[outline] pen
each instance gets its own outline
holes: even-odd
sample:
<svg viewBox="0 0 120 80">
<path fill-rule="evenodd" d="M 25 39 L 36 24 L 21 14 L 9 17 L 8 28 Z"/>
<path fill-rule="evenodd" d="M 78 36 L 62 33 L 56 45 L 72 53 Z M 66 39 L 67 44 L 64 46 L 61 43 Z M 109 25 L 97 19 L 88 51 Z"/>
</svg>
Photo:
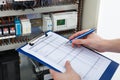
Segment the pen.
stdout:
<svg viewBox="0 0 120 80">
<path fill-rule="evenodd" d="M 96 30 L 97 29 L 93 28 L 88 31 L 82 34 L 81 34 L 74 38 L 68 41 L 67 44 L 68 42 L 72 43 L 72 40 L 76 39 L 80 39 L 84 37 L 85 37 L 90 34 Z"/>
</svg>

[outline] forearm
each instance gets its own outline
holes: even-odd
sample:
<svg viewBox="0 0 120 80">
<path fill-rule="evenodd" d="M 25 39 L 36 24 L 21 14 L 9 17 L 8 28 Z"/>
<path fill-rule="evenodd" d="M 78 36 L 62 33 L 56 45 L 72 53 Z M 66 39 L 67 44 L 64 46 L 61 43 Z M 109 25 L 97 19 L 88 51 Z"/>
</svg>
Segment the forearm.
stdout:
<svg viewBox="0 0 120 80">
<path fill-rule="evenodd" d="M 102 45 L 103 51 L 113 52 L 117 52 L 120 53 L 120 39 L 116 39 L 112 40 L 105 40 L 101 43 L 104 43 Z"/>
</svg>

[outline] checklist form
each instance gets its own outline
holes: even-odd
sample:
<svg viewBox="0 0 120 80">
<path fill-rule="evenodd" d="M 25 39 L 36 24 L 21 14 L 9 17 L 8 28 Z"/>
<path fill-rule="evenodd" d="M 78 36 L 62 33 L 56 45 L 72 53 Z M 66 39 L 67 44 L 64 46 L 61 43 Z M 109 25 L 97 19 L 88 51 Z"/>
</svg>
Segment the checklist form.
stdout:
<svg viewBox="0 0 120 80">
<path fill-rule="evenodd" d="M 81 76 L 82 80 L 103 80 L 105 79 L 104 75 L 110 74 L 110 76 L 108 76 L 109 79 L 106 78 L 107 80 L 111 79 L 111 78 L 118 66 L 119 65 L 115 62 L 105 57 L 94 51 L 82 46 L 80 47 L 74 47 L 74 49 L 71 45 L 71 43 L 65 43 L 69 41 L 68 39 L 53 32 L 47 32 L 48 36 L 45 37 L 44 35 L 40 37 L 33 41 L 34 45 L 32 45 L 32 46 L 28 44 L 18 49 L 18 51 L 29 56 L 29 57 L 33 58 L 41 63 L 42 63 L 47 66 L 51 68 L 61 72 L 65 72 L 65 63 L 66 61 L 70 61 L 70 63 L 73 69 Z M 109 71 L 112 67 L 113 70 L 112 73 L 109 73 Z"/>
</svg>

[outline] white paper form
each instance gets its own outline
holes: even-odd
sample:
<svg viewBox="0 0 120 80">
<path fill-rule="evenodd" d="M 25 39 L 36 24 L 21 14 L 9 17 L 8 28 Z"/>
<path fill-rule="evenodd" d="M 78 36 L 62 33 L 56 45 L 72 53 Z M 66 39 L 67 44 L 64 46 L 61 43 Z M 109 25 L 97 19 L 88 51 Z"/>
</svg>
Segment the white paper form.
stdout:
<svg viewBox="0 0 120 80">
<path fill-rule="evenodd" d="M 32 46 L 29 45 L 29 44 L 22 48 L 22 50 L 32 55 L 41 60 L 57 69 L 62 72 L 65 72 L 65 68 L 64 66 L 66 61 L 69 60 L 71 64 L 73 69 L 81 76 L 83 80 L 99 80 L 99 79 L 111 62 L 112 61 L 108 59 L 84 47 L 77 48 L 79 47 L 73 48 L 72 49 L 71 44 L 64 44 L 69 40 L 65 38 L 52 32 L 48 32 L 48 36 L 46 37 L 43 36 L 38 39 L 36 43 Z M 93 75 L 94 73 L 94 77 Z"/>
</svg>

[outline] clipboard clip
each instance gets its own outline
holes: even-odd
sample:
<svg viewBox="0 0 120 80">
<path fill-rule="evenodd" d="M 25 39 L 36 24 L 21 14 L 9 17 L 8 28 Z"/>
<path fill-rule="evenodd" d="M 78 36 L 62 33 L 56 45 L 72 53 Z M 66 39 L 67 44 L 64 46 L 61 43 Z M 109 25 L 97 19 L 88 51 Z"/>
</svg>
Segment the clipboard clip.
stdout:
<svg viewBox="0 0 120 80">
<path fill-rule="evenodd" d="M 39 40 L 36 40 L 37 38 L 39 38 L 40 36 L 37 37 L 33 39 L 30 41 L 28 43 L 30 46 L 33 46 L 35 43 L 38 42 Z M 47 32 L 44 33 L 45 36 L 41 38 L 43 38 L 48 36 Z M 35 41 L 34 43 L 33 41 Z M 36 40 L 36 41 L 35 40 Z"/>
</svg>

